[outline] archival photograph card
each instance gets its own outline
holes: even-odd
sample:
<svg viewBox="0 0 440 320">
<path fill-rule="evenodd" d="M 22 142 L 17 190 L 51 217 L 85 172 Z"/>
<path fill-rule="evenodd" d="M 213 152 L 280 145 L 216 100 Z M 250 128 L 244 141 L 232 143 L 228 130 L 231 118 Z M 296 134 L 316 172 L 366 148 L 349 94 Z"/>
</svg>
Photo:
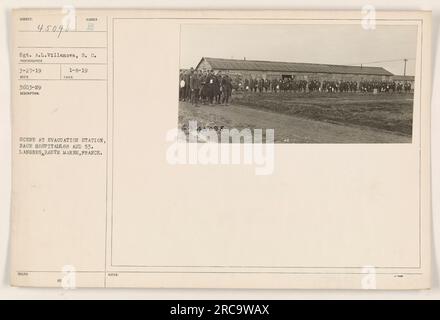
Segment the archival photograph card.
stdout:
<svg viewBox="0 0 440 320">
<path fill-rule="evenodd" d="M 11 267 L 11 285 L 28 287 L 225 288 L 317 289 L 426 289 L 431 287 L 430 174 L 431 20 L 431 12 L 320 11 L 136 10 L 86 10 L 71 7 L 60 9 L 18 9 L 11 12 L 12 151 L 13 159 Z"/>
</svg>

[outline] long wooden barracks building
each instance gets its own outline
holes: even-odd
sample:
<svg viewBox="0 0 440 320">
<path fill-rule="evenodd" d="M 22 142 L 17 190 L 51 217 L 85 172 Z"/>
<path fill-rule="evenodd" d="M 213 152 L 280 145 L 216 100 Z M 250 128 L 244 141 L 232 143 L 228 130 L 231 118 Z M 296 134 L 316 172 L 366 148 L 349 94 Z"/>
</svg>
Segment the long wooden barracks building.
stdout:
<svg viewBox="0 0 440 320">
<path fill-rule="evenodd" d="M 340 81 L 356 81 L 375 80 L 380 81 L 393 80 L 393 74 L 381 67 L 348 66 L 340 65 L 302 63 L 284 62 L 230 59 L 203 57 L 195 69 L 204 71 L 208 70 L 219 71 L 227 73 L 232 77 L 239 77 L 243 79 L 281 79 L 289 78 L 299 80 Z"/>
</svg>

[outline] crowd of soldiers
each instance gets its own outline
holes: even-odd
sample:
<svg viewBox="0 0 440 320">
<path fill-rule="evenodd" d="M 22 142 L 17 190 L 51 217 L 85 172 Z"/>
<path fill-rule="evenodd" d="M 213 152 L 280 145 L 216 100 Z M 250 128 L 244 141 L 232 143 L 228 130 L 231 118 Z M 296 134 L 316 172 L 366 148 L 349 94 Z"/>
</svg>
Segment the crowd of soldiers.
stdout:
<svg viewBox="0 0 440 320">
<path fill-rule="evenodd" d="M 411 92 L 411 83 L 409 82 L 391 81 L 361 81 L 359 84 L 359 90 L 362 92 L 373 92 L 375 89 L 380 92 L 397 92 L 399 93 L 404 92 L 406 93 Z"/>
<path fill-rule="evenodd" d="M 180 73 L 179 90 L 179 100 L 189 102 L 196 106 L 200 103 L 212 105 L 213 104 L 220 104 L 229 105 L 229 101 L 231 96 L 233 87 L 231 77 L 227 74 L 222 74 L 221 72 L 215 73 L 212 71 L 205 71 L 195 70 L 191 68 L 190 70 Z"/>
<path fill-rule="evenodd" d="M 297 79 L 288 77 L 276 79 L 250 78 L 242 79 L 238 77 L 231 78 L 227 73 L 208 71 L 195 70 L 192 68 L 189 70 L 181 71 L 179 85 L 179 100 L 190 102 L 196 106 L 200 103 L 205 104 L 229 104 L 231 96 L 233 90 L 248 92 L 356 92 L 375 92 L 380 93 L 387 92 L 408 93 L 412 90 L 410 82 L 385 80 L 381 81 L 375 80 L 350 81 L 334 80 L 328 80 L 320 81 L 315 79 L 311 80 Z"/>
<path fill-rule="evenodd" d="M 292 91 L 299 92 L 307 90 L 308 82 L 305 80 L 295 80 L 284 78 L 286 79 L 271 79 L 273 80 L 265 79 L 252 79 L 245 79 L 243 82 L 239 81 L 238 84 L 238 90 L 242 90 L 254 92 L 269 92 L 267 91 L 276 92 L 283 92 Z"/>
<path fill-rule="evenodd" d="M 254 92 L 309 92 L 376 92 L 411 92 L 411 82 L 391 81 L 380 81 L 372 80 L 356 82 L 358 81 L 337 81 L 301 80 L 289 78 L 283 79 L 247 79 L 238 82 L 237 90 L 240 90 Z"/>
</svg>

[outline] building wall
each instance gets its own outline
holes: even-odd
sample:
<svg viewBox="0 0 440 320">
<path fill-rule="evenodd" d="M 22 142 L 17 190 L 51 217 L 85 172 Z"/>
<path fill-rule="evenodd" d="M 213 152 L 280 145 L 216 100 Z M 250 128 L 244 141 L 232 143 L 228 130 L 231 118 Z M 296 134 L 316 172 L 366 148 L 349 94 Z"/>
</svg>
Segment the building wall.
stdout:
<svg viewBox="0 0 440 320">
<path fill-rule="evenodd" d="M 358 81 L 356 82 L 375 80 L 375 81 L 392 80 L 392 76 L 370 75 L 348 74 L 340 74 L 318 73 L 306 73 L 284 72 L 262 71 L 236 70 L 215 70 L 214 68 L 215 73 L 219 71 L 223 73 L 228 73 L 231 77 L 235 78 L 248 79 L 280 79 L 284 76 L 291 76 L 297 80 L 308 80 L 331 81 Z M 210 64 L 206 60 L 202 60 L 196 69 L 203 71 L 213 70 Z"/>
<path fill-rule="evenodd" d="M 212 69 L 210 65 L 206 60 L 202 60 L 199 65 L 198 64 L 197 70 L 205 71 L 210 70 Z"/>
<path fill-rule="evenodd" d="M 339 74 L 317 73 L 304 73 L 282 72 L 260 71 L 238 70 L 213 70 L 216 71 L 220 71 L 223 73 L 227 73 L 231 75 L 231 77 L 239 77 L 243 79 L 261 79 L 259 78 L 268 79 L 280 79 L 284 76 L 291 76 L 295 79 L 300 80 L 308 80 L 331 81 L 352 81 L 375 80 L 379 81 L 386 80 L 390 80 L 391 76 L 368 75 L 348 74 Z M 199 65 L 198 70 L 211 70 L 210 65 L 204 61 Z"/>
</svg>

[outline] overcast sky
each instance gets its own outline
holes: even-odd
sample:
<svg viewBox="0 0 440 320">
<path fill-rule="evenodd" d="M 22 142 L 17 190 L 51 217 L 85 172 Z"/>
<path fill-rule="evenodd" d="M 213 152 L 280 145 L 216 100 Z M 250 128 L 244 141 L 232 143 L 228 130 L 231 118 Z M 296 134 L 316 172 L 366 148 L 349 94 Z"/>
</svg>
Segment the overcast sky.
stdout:
<svg viewBox="0 0 440 320">
<path fill-rule="evenodd" d="M 415 69 L 417 26 L 377 26 L 375 30 L 364 30 L 360 24 L 351 25 L 233 25 L 219 24 L 215 25 L 195 24 L 187 25 L 183 24 L 181 30 L 181 55 L 180 62 L 182 68 L 196 67 L 201 57 L 232 58 L 236 59 L 261 60 L 351 65 L 380 66 L 395 74 L 403 74 L 404 64 L 403 59 L 407 57 L 407 75 L 414 75 Z"/>
</svg>

